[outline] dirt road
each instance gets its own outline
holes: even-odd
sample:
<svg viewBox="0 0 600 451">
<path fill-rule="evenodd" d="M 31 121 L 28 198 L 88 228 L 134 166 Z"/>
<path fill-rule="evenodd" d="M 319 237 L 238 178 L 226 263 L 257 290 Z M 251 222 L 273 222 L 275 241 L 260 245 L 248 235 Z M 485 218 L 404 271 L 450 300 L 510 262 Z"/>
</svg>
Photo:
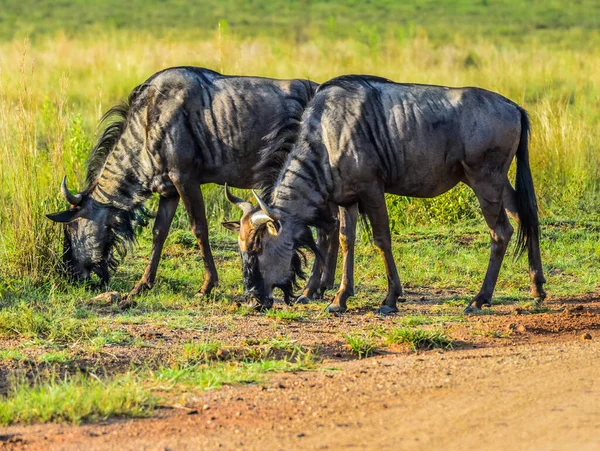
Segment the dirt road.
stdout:
<svg viewBox="0 0 600 451">
<path fill-rule="evenodd" d="M 334 365 L 338 369 L 274 376 L 266 386 L 229 387 L 219 391 L 209 392 L 196 400 L 197 412 L 179 409 L 165 411 L 156 419 L 118 421 L 103 425 L 74 426 L 45 425 L 5 428 L 0 449 L 137 450 L 224 449 L 395 449 L 420 450 L 441 449 L 600 450 L 600 339 L 582 340 L 574 338 L 560 342 L 543 342 L 496 348 L 456 350 L 450 352 L 432 351 L 421 354 L 382 356 Z"/>
</svg>

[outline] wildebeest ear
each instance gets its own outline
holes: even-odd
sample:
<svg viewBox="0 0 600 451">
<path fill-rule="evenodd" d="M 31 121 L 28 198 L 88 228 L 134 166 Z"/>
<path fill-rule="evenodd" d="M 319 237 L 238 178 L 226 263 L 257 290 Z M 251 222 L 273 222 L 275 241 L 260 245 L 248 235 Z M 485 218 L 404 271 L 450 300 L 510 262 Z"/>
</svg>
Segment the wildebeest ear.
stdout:
<svg viewBox="0 0 600 451">
<path fill-rule="evenodd" d="M 236 233 L 240 231 L 240 221 L 228 221 L 226 222 L 222 222 L 222 225 L 227 229 Z"/>
<path fill-rule="evenodd" d="M 280 221 L 272 221 L 267 223 L 267 230 L 269 234 L 273 236 L 277 236 L 278 235 L 281 228 L 281 226 Z"/>
<path fill-rule="evenodd" d="M 74 209 L 69 209 L 62 212 L 51 214 L 47 214 L 46 217 L 52 221 L 60 223 L 68 223 L 76 219 L 81 214 L 82 208 L 72 208 Z"/>
</svg>

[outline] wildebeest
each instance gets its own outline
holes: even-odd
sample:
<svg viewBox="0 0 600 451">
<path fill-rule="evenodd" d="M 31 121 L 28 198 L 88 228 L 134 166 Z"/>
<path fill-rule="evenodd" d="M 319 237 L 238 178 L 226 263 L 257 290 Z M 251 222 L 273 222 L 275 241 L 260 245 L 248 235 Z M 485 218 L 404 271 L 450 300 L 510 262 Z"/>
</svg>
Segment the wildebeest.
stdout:
<svg viewBox="0 0 600 451">
<path fill-rule="evenodd" d="M 390 229 L 384 193 L 418 197 L 436 197 L 462 182 L 472 187 L 491 233 L 491 256 L 481 290 L 471 301 L 468 310 L 490 304 L 503 258 L 513 231 L 506 212 L 519 222 L 517 253 L 527 248 L 533 295 L 541 301 L 545 296 L 543 286 L 545 282 L 540 256 L 537 206 L 528 155 L 529 120 L 526 112 L 518 105 L 496 93 L 473 87 L 462 88 L 396 83 L 379 77 L 350 75 L 333 79 L 321 86 L 304 113 L 300 134 L 273 189 L 272 200 L 268 203 L 259 200 L 261 212 L 248 212 L 241 219 L 240 244 L 242 252 L 255 253 L 244 258 L 245 271 L 255 275 L 260 300 L 270 299 L 273 285 L 285 283 L 294 270 L 295 253 L 303 246 L 314 247 L 308 226 L 325 226 L 334 221 L 331 204 L 340 206 L 340 242 L 343 252 L 343 274 L 340 287 L 328 311 L 345 312 L 347 298 L 354 294 L 353 261 L 356 222 L 359 211 L 364 212 L 371 225 L 375 244 L 383 254 L 388 280 L 388 293 L 379 311 L 384 314 L 398 311 L 397 302 L 402 290 L 392 252 Z M 511 186 L 507 173 L 516 155 L 516 190 Z"/>
<path fill-rule="evenodd" d="M 192 67 L 177 67 L 158 72 L 132 91 L 127 102 L 111 109 L 104 118 L 108 125 L 88 159 L 87 187 L 77 195 L 69 192 L 65 178 L 61 187 L 64 197 L 71 205 L 68 210 L 48 216 L 51 220 L 64 223 L 64 260 L 71 275 L 82 280 L 96 272 L 105 284 L 109 281 L 109 269 L 117 264 L 120 256 L 134 237 L 134 226 L 143 216 L 144 202 L 154 193 L 161 195 L 153 231 L 153 242 L 151 258 L 143 276 L 129 295 L 135 295 L 153 286 L 161 252 L 180 198 L 184 203 L 203 256 L 205 275 L 200 294 L 208 294 L 217 283 L 218 278 L 209 243 L 205 208 L 200 185 L 207 183 L 228 184 L 238 188 L 267 187 L 273 183 L 297 134 L 303 109 L 314 94 L 317 84 L 307 80 L 280 80 L 256 77 L 226 76 L 207 69 Z"/>
</svg>

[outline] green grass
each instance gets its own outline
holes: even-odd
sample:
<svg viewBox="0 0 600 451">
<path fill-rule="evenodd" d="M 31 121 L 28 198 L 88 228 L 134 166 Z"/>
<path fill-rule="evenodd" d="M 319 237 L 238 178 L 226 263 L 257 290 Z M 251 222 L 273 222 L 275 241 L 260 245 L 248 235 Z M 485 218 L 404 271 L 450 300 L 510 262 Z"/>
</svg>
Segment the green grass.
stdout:
<svg viewBox="0 0 600 451">
<path fill-rule="evenodd" d="M 399 328 L 385 332 L 384 337 L 387 344 L 408 344 L 414 351 L 421 350 L 435 349 L 437 348 L 448 349 L 452 348 L 453 344 L 452 340 L 441 330 L 429 329 L 427 330 L 411 328 Z"/>
<path fill-rule="evenodd" d="M 49 352 L 45 353 L 39 356 L 37 359 L 38 362 L 48 364 L 66 364 L 70 363 L 72 359 L 69 355 L 68 351 L 62 350 L 63 351 Z"/>
<path fill-rule="evenodd" d="M 262 381 L 267 373 L 304 371 L 315 367 L 310 356 L 304 355 L 294 360 L 264 360 L 249 362 L 234 362 L 190 365 L 180 365 L 139 372 L 127 372 L 105 379 L 101 379 L 93 375 L 78 374 L 61 378 L 55 375 L 43 380 L 37 381 L 33 386 L 26 380 L 13 380 L 7 396 L 0 399 L 0 425 L 8 425 L 16 423 L 51 422 L 65 422 L 77 424 L 105 420 L 111 417 L 124 416 L 137 418 L 150 416 L 154 409 L 168 401 L 164 393 L 185 392 L 215 389 L 224 385 L 257 383 Z"/>
<path fill-rule="evenodd" d="M 593 32 L 599 27 L 599 11 L 597 2 L 586 0 L 564 4 L 553 2 L 522 2 L 517 0 L 472 2 L 467 0 L 419 0 L 415 1 L 373 0 L 369 2 L 335 2 L 323 0 L 260 0 L 249 2 L 237 0 L 205 0 L 199 3 L 182 3 L 171 0 L 93 1 L 77 0 L 59 5 L 51 1 L 7 0 L 0 11 L 0 38 L 22 37 L 28 35 L 38 39 L 61 32 L 69 36 L 97 34 L 111 30 L 127 31 L 133 33 L 148 32 L 160 37 L 177 35 L 198 39 L 210 37 L 221 20 L 223 30 L 245 37 L 263 35 L 292 39 L 298 42 L 319 37 L 342 39 L 351 38 L 359 40 L 373 50 L 383 45 L 381 36 L 390 36 L 399 41 L 425 35 L 437 43 L 453 42 L 459 36 L 474 38 L 522 40 L 531 36 L 555 44 L 564 43 L 566 34 L 573 44 L 579 40 L 578 46 L 591 46 L 589 39 L 598 38 Z M 479 59 L 472 57 L 466 63 L 476 67 Z"/>
<path fill-rule="evenodd" d="M 343 337 L 346 341 L 352 353 L 356 354 L 358 359 L 367 358 L 371 356 L 375 353 L 376 349 L 376 345 L 375 341 L 371 338 L 360 334 L 344 334 Z"/>
<path fill-rule="evenodd" d="M 145 417 L 149 415 L 156 401 L 153 395 L 146 389 L 140 385 L 138 380 L 132 374 L 124 374 L 109 380 L 101 380 L 92 376 L 78 375 L 62 379 L 55 376 L 32 387 L 25 380 L 14 382 L 11 390 L 6 398 L 0 398 L 0 425 L 9 425 L 15 423 L 50 422 L 68 422 L 78 424 L 82 422 L 103 420 L 113 416 Z"/>
<path fill-rule="evenodd" d="M 275 319 L 281 321 L 288 322 L 301 321 L 306 318 L 303 312 L 299 311 L 283 309 L 269 309 L 265 314 L 266 317 Z"/>
<path fill-rule="evenodd" d="M 217 358 L 217 352 L 222 348 L 222 344 L 217 341 L 202 341 L 200 342 L 190 342 L 184 343 L 182 351 L 178 356 L 179 360 L 184 363 L 189 363 L 193 364 L 206 362 Z"/>
<path fill-rule="evenodd" d="M 198 390 L 209 390 L 232 384 L 247 384 L 261 382 L 267 373 L 280 372 L 292 372 L 303 371 L 314 368 L 314 363 L 310 357 L 304 357 L 294 361 L 284 360 L 261 359 L 256 361 L 215 363 L 208 365 L 191 365 L 167 367 L 151 372 L 147 379 L 150 386 L 157 390 L 179 391 L 191 388 Z"/>
<path fill-rule="evenodd" d="M 14 349 L 3 349 L 1 350 L 0 351 L 0 362 L 15 361 L 20 361 L 25 359 L 26 357 L 22 352 Z"/>
</svg>

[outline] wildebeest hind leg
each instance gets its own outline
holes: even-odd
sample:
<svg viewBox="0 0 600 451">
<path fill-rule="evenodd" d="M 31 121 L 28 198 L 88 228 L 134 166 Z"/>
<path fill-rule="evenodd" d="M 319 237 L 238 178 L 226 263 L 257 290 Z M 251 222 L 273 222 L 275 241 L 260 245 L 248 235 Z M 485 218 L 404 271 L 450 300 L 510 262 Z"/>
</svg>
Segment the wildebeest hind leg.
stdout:
<svg viewBox="0 0 600 451">
<path fill-rule="evenodd" d="M 344 312 L 347 308 L 346 302 L 349 297 L 354 295 L 354 280 L 353 276 L 354 266 L 354 253 L 356 226 L 358 215 L 358 205 L 355 204 L 349 207 L 339 209 L 340 220 L 339 235 L 339 243 L 341 247 L 343 255 L 343 268 L 342 277 L 339 289 L 332 302 L 326 309 L 330 312 Z"/>
<path fill-rule="evenodd" d="M 169 230 L 179 202 L 179 194 L 169 197 L 160 197 L 158 209 L 153 228 L 153 241 L 150 261 L 141 279 L 127 296 L 129 298 L 136 296 L 153 287 L 164 243 L 168 235 Z"/>
<path fill-rule="evenodd" d="M 546 282 L 543 272 L 539 242 L 539 237 L 535 236 L 528 241 L 528 256 L 529 272 L 531 281 L 532 293 L 537 302 L 541 302 L 546 297 L 546 293 L 542 285 Z M 504 192 L 504 205 L 506 210 L 510 217 L 519 222 L 517 207 L 516 192 L 508 180 L 506 180 Z"/>
<path fill-rule="evenodd" d="M 491 306 L 493 294 L 503 259 L 511 237 L 513 233 L 513 228 L 504 209 L 503 200 L 503 186 L 486 181 L 479 184 L 473 184 L 472 188 L 478 198 L 482 211 L 483 215 L 490 230 L 491 240 L 491 252 L 488 266 L 484 280 L 480 291 L 472 300 L 466 310 L 466 312 L 471 311 L 473 303 L 478 310 L 484 305 Z"/>
<path fill-rule="evenodd" d="M 402 289 L 400 280 L 393 257 L 389 219 L 383 190 L 379 187 L 374 187 L 361 196 L 363 207 L 370 221 L 373 233 L 374 243 L 379 249 L 384 259 L 388 283 L 388 293 L 378 312 L 384 314 L 394 313 L 398 311 L 397 304 L 398 299 L 402 294 Z"/>
<path fill-rule="evenodd" d="M 214 262 L 209 242 L 208 232 L 208 228 L 203 197 L 198 184 L 194 183 L 181 183 L 173 181 L 183 201 L 191 223 L 191 229 L 197 240 L 202 254 L 205 272 L 203 285 L 198 294 L 200 296 L 208 295 L 214 286 L 218 285 L 218 276 Z"/>
</svg>

